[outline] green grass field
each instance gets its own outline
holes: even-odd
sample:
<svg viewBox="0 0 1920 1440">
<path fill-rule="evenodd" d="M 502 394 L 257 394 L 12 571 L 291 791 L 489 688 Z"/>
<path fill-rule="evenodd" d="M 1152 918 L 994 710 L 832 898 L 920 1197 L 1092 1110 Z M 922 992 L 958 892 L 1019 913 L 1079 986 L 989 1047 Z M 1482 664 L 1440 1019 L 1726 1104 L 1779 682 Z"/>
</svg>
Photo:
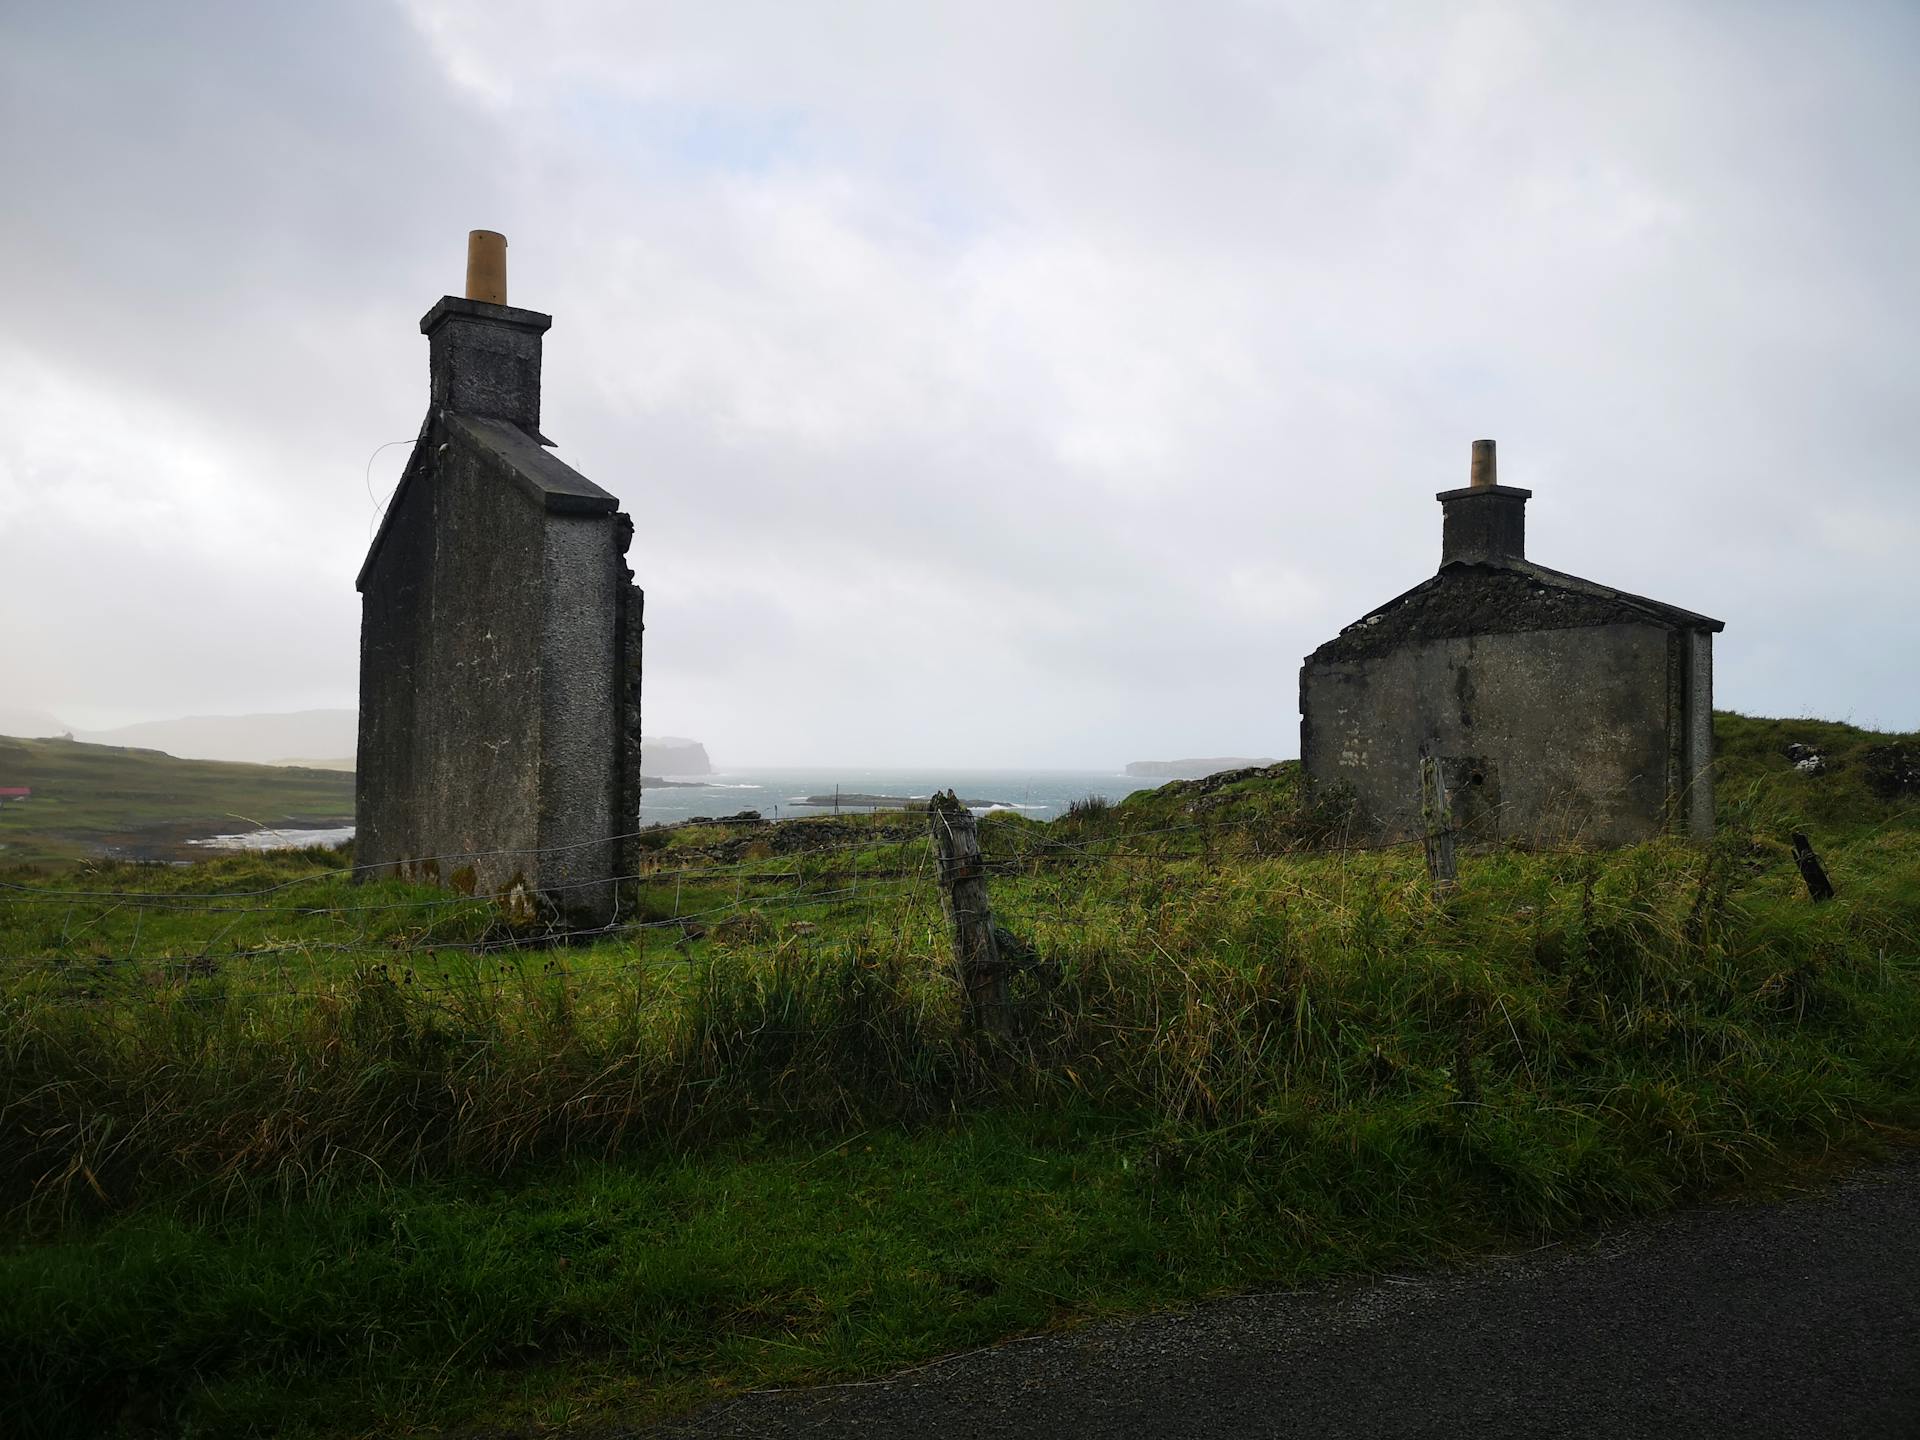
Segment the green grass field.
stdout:
<svg viewBox="0 0 1920 1440">
<path fill-rule="evenodd" d="M 153 859 L 192 859 L 203 853 L 186 846 L 186 839 L 282 824 L 291 819 L 328 824 L 352 823 L 355 781 L 350 773 L 181 759 L 155 751 L 51 740 L 0 738 L 0 787 L 32 787 L 32 799 L 0 806 L 0 864 L 17 865 L 82 860 L 109 852 Z"/>
<path fill-rule="evenodd" d="M 0 1384 L 36 1434 L 516 1434 L 658 1416 L 744 1386 L 867 1375 L 1014 1334 L 1266 1284 L 1436 1262 L 1574 1232 L 1702 1196 L 1792 1183 L 1911 1136 L 1920 1116 L 1920 797 L 1905 789 L 1912 743 L 1837 726 L 1720 717 L 1722 834 L 1707 848 L 1667 840 L 1607 853 L 1468 850 L 1457 894 L 1434 899 L 1416 846 L 1350 854 L 1325 848 L 1339 818 L 1301 804 L 1292 767 L 1225 786 L 1171 785 L 1044 826 L 1007 816 L 982 822 L 996 914 L 1038 957 L 1015 982 L 1022 1022 L 1008 1043 L 967 1033 L 920 823 L 897 816 L 661 831 L 618 929 L 587 944 L 545 948 L 487 903 L 395 884 L 351 885 L 340 851 L 167 866 L 51 867 L 0 872 L 0 1195 L 16 1237 L 0 1249 Z M 1813 835 L 1840 895 L 1811 904 L 1787 848 L 1793 829 Z M 1829 757 L 1821 775 L 1796 772 L 1781 747 L 1810 737 Z"/>
</svg>

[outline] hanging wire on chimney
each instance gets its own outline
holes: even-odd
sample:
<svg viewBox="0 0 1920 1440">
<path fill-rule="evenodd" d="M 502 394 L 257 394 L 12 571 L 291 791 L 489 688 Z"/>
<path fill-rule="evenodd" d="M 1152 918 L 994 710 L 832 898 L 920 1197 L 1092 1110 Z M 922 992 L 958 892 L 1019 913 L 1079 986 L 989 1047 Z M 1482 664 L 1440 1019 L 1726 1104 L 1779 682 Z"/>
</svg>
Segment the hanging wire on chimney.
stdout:
<svg viewBox="0 0 1920 1440">
<path fill-rule="evenodd" d="M 369 524 L 368 534 L 370 538 L 388 502 L 379 500 L 372 491 L 370 474 L 373 461 L 383 451 L 396 445 L 413 443 L 418 437 L 411 437 L 386 442 L 376 447 L 370 454 L 367 460 L 363 476 L 372 512 Z M 391 500 L 391 491 L 387 500 Z"/>
</svg>

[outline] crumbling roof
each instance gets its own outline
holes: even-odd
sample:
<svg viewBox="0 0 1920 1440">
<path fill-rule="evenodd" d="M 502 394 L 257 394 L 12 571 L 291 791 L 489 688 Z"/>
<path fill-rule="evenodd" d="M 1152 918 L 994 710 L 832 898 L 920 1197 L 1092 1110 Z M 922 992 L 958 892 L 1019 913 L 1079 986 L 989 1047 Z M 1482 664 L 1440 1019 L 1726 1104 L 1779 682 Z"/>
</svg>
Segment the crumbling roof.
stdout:
<svg viewBox="0 0 1920 1440">
<path fill-rule="evenodd" d="M 477 450 L 498 462 L 506 477 L 531 501 L 554 513 L 609 513 L 618 509 L 618 499 L 542 448 L 550 443 L 510 421 L 430 409 L 401 478 L 387 506 L 355 584 L 362 590 L 409 488 L 428 467 L 437 447 L 436 421 L 443 425 L 447 441 Z"/>
<path fill-rule="evenodd" d="M 1577 628 L 1622 623 L 1650 623 L 1674 629 L 1722 631 L 1723 621 L 1520 560 L 1497 564 L 1453 564 L 1347 627 L 1308 657 L 1309 662 L 1355 660 L 1381 654 L 1404 643 L 1476 635 Z"/>
</svg>

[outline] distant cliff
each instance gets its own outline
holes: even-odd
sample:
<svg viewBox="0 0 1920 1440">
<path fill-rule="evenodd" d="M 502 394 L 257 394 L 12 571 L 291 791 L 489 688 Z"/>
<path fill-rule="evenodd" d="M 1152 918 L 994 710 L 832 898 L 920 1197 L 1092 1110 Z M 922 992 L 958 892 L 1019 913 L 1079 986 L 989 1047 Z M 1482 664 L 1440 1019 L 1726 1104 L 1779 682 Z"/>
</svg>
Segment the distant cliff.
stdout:
<svg viewBox="0 0 1920 1440">
<path fill-rule="evenodd" d="M 642 767 L 648 775 L 670 777 L 712 774 L 713 767 L 702 742 L 678 737 L 657 736 L 642 738 Z"/>
<path fill-rule="evenodd" d="M 1126 765 L 1125 774 L 1130 777 L 1191 780 L 1230 770 L 1271 766 L 1277 762 L 1271 758 L 1216 757 L 1132 762 Z"/>
</svg>

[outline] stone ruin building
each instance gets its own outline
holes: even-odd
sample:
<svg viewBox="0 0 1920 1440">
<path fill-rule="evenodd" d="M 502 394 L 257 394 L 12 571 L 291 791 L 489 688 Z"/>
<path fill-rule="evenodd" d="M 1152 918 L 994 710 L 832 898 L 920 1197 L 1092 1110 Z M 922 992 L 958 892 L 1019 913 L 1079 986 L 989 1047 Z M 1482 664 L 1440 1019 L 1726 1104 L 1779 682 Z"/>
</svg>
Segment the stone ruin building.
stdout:
<svg viewBox="0 0 1920 1440">
<path fill-rule="evenodd" d="M 1300 673 L 1301 753 L 1306 780 L 1316 795 L 1351 786 L 1366 833 L 1382 840 L 1421 833 L 1421 761 L 1435 756 L 1457 828 L 1466 837 L 1616 845 L 1672 831 L 1702 838 L 1712 834 L 1712 638 L 1724 622 L 1533 564 L 1524 555 L 1524 520 L 1530 491 L 1497 484 L 1493 441 L 1475 441 L 1469 487 L 1442 492 L 1443 540 L 1439 572 L 1365 616 L 1307 657 Z"/>
<path fill-rule="evenodd" d="M 478 230 L 470 235 L 467 294 L 442 297 L 419 323 L 429 347 L 430 400 L 419 436 L 356 582 L 363 599 L 355 841 L 360 873 L 436 880 L 464 893 L 501 896 L 580 925 L 605 924 L 616 914 L 616 877 L 633 873 L 628 838 L 636 828 L 640 799 L 640 663 L 643 598 L 624 559 L 634 530 L 617 499 L 554 457 L 540 429 L 542 339 L 552 317 L 506 305 L 504 237 Z"/>
</svg>

